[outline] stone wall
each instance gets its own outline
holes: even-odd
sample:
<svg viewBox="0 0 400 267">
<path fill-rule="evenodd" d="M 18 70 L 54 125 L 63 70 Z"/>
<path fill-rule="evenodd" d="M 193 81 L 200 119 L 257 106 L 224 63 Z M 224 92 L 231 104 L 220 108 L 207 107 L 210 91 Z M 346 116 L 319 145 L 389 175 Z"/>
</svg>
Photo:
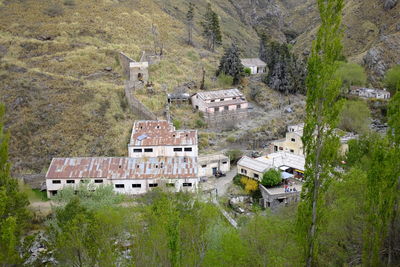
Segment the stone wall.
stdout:
<svg viewBox="0 0 400 267">
<path fill-rule="evenodd" d="M 130 86 L 125 86 L 125 95 L 131 108 L 134 113 L 135 113 L 142 117 L 139 119 L 153 120 L 157 120 L 157 116 L 153 113 L 145 106 L 133 95 L 132 90 L 128 87 Z"/>
<path fill-rule="evenodd" d="M 248 110 L 246 109 L 239 109 L 241 110 L 236 110 L 222 111 L 211 113 L 204 113 L 204 118 L 209 128 L 222 129 L 229 129 L 234 128 L 236 124 L 242 120 L 247 119 L 248 115 Z"/>
<path fill-rule="evenodd" d="M 130 58 L 126 55 L 124 53 L 120 52 L 119 55 L 119 59 L 121 66 L 123 70 L 123 75 L 124 73 L 125 78 L 129 80 L 130 72 L 130 64 L 131 62 L 135 62 L 134 60 Z"/>
<path fill-rule="evenodd" d="M 45 181 L 45 174 L 21 174 L 19 175 L 14 175 L 15 178 L 22 180 L 25 184 L 29 185 L 32 189 L 41 189 L 42 185 Z"/>
</svg>

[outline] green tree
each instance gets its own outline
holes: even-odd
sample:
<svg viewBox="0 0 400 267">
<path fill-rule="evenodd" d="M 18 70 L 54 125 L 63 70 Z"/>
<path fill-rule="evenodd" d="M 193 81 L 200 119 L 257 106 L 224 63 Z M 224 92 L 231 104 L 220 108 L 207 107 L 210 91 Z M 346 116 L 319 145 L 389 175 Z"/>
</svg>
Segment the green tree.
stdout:
<svg viewBox="0 0 400 267">
<path fill-rule="evenodd" d="M 222 57 L 220 61 L 219 67 L 217 71 L 217 76 L 221 75 L 222 74 L 228 75 L 233 77 L 233 85 L 238 85 L 241 80 L 241 79 L 244 75 L 244 67 L 241 62 L 240 57 L 240 53 L 239 49 L 235 43 L 232 43 L 231 47 L 225 49 L 224 55 Z"/>
<path fill-rule="evenodd" d="M 27 225 L 28 224 L 29 214 L 27 207 L 29 203 L 26 195 L 19 191 L 17 180 L 12 178 L 10 172 L 10 163 L 8 157 L 8 149 L 9 133 L 4 131 L 4 124 L 5 106 L 0 104 L 0 264 L 7 265 L 13 265 L 19 263 L 19 256 L 17 250 L 22 232 Z"/>
<path fill-rule="evenodd" d="M 274 169 L 269 169 L 268 171 L 263 174 L 263 176 L 261 184 L 267 187 L 271 187 L 279 184 L 282 180 L 281 174 L 278 170 Z"/>
<path fill-rule="evenodd" d="M 207 48 L 212 51 L 215 51 L 215 46 L 217 45 L 221 45 L 222 43 L 222 36 L 220 28 L 219 18 L 217 14 L 212 9 L 211 3 L 208 3 L 206 10 L 206 13 L 205 13 L 203 22 L 201 24 L 203 28 L 203 36 L 206 38 L 207 42 Z"/>
<path fill-rule="evenodd" d="M 188 42 L 187 40 L 188 45 L 193 45 L 193 37 L 194 19 L 194 11 L 195 5 L 191 2 L 189 2 L 188 5 L 188 10 L 186 16 L 186 21 L 188 32 Z"/>
<path fill-rule="evenodd" d="M 340 62 L 339 66 L 335 74 L 338 78 L 342 80 L 342 85 L 345 89 L 347 93 L 351 86 L 365 86 L 367 82 L 367 77 L 364 68 L 358 64 L 354 63 L 352 63 Z"/>
<path fill-rule="evenodd" d="M 393 95 L 395 94 L 397 90 L 400 90 L 400 65 L 397 65 L 388 70 L 388 71 L 385 76 L 384 83 L 387 88 L 391 93 Z"/>
<path fill-rule="evenodd" d="M 305 172 L 305 182 L 302 193 L 302 200 L 299 205 L 298 218 L 299 233 L 304 247 L 305 262 L 306 266 L 314 266 L 318 264 L 317 258 L 319 245 L 317 239 L 321 226 L 323 206 L 323 194 L 329 184 L 329 180 L 333 172 L 333 163 L 338 157 L 339 140 L 334 132 L 338 119 L 338 115 L 340 108 L 338 101 L 341 85 L 340 80 L 334 77 L 338 67 L 337 61 L 341 53 L 342 48 L 341 41 L 341 15 L 343 7 L 343 0 L 317 0 L 321 21 L 321 25 L 318 30 L 316 39 L 313 43 L 311 55 L 308 61 L 308 74 L 306 82 L 307 88 L 306 117 L 303 138 L 304 149 L 306 157 Z"/>
<path fill-rule="evenodd" d="M 350 101 L 352 100 L 346 101 L 340 114 L 339 128 L 345 131 L 348 131 L 360 134 L 364 134 L 368 132 L 370 123 L 371 116 L 371 112 L 368 106 L 365 101 L 360 100 Z"/>
</svg>

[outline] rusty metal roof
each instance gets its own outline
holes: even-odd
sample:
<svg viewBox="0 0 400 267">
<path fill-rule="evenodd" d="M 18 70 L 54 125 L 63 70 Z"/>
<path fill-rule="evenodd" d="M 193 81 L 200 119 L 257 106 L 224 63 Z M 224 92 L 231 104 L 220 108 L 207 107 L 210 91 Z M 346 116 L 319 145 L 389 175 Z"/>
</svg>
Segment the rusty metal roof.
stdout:
<svg viewBox="0 0 400 267">
<path fill-rule="evenodd" d="M 125 179 L 144 179 L 165 178 L 169 179 L 186 178 L 197 178 L 198 174 L 197 165 L 197 157 L 176 157 L 136 158 L 130 158 L 126 157 L 122 158 L 114 157 L 84 157 L 80 158 L 53 158 L 45 178 L 48 179 L 77 179 L 101 178 L 114 180 Z"/>
<path fill-rule="evenodd" d="M 239 89 L 234 88 L 234 89 L 223 90 L 211 91 L 199 92 L 195 95 L 198 95 L 201 99 L 206 100 L 218 99 L 234 97 L 244 97 L 243 93 L 238 90 Z"/>
<path fill-rule="evenodd" d="M 167 121 L 136 121 L 133 126 L 130 142 L 130 146 L 176 146 L 197 145 L 197 130 L 175 130 L 175 128 L 172 124 Z"/>
</svg>

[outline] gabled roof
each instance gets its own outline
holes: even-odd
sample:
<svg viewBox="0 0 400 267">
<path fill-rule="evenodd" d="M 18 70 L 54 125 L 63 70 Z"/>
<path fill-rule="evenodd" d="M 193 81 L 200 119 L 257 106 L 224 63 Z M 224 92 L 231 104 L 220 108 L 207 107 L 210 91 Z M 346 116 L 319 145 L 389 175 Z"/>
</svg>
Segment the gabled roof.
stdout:
<svg viewBox="0 0 400 267">
<path fill-rule="evenodd" d="M 264 172 L 270 168 L 271 168 L 271 165 L 261 161 L 256 160 L 256 159 L 245 156 L 238 161 L 237 165 L 245 167 L 255 171 L 263 173 Z"/>
<path fill-rule="evenodd" d="M 260 67 L 265 67 L 267 66 L 265 62 L 258 58 L 243 58 L 242 60 L 241 58 L 242 65 L 244 65 L 246 67 L 255 67 L 253 66 Z"/>
<path fill-rule="evenodd" d="M 223 90 L 209 91 L 199 92 L 196 94 L 200 98 L 204 100 L 209 100 L 226 98 L 235 97 L 244 97 L 243 93 L 241 92 L 236 88 L 232 89 Z"/>
<path fill-rule="evenodd" d="M 197 145 L 198 140 L 197 137 L 197 130 L 175 130 L 175 128 L 172 124 L 167 121 L 136 121 L 133 126 L 130 142 L 129 146 L 167 146 L 172 145 L 176 146 Z"/>
<path fill-rule="evenodd" d="M 114 157 L 83 157 L 81 158 L 53 158 L 45 178 L 48 179 L 88 179 L 92 178 L 115 179 L 144 179 L 167 178 L 171 179 L 184 178 L 197 178 L 197 157 L 167 157 L 145 158 L 130 158 L 126 157 L 122 158 Z"/>
</svg>

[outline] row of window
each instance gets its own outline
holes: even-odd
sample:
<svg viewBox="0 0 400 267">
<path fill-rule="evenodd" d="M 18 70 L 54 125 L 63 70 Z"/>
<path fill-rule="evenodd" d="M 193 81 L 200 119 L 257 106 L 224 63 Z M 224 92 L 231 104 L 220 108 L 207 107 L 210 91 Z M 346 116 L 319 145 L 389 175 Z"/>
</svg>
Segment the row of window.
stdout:
<svg viewBox="0 0 400 267">
<path fill-rule="evenodd" d="M 247 170 L 242 168 L 241 171 L 242 174 L 247 175 Z M 253 173 L 253 178 L 258 179 L 259 177 L 259 175 L 255 173 Z"/>
<path fill-rule="evenodd" d="M 226 99 L 222 98 L 221 97 L 220 101 L 224 101 Z M 215 100 L 213 99 L 209 102 L 215 102 Z M 233 97 L 232 100 L 235 100 L 236 98 L 237 97 Z"/>
<path fill-rule="evenodd" d="M 115 188 L 125 188 L 125 184 L 115 184 Z M 142 186 L 142 184 L 132 184 L 132 188 L 141 188 Z M 149 186 L 151 188 L 158 187 L 158 183 L 150 183 Z M 192 185 L 192 183 L 183 183 L 183 187 L 191 187 Z M 173 183 L 167 183 L 167 186 L 170 187 L 175 187 L 175 184 Z"/>
<path fill-rule="evenodd" d="M 214 107 L 214 111 L 216 112 L 225 110 L 225 111 L 229 110 L 229 106 L 226 106 L 222 107 Z M 239 104 L 237 105 L 236 106 L 237 109 L 241 109 L 241 105 Z"/>
<path fill-rule="evenodd" d="M 52 180 L 52 184 L 61 184 L 61 180 Z M 103 179 L 96 179 L 95 178 L 94 183 L 103 183 Z M 66 180 L 66 183 L 69 184 L 75 184 L 75 180 Z M 81 183 L 87 182 L 89 180 L 80 180 Z"/>
<path fill-rule="evenodd" d="M 205 164 L 200 166 L 203 168 L 206 168 L 207 166 L 207 164 Z M 227 164 L 227 161 L 223 161 L 222 164 Z"/>
<path fill-rule="evenodd" d="M 143 148 L 145 149 L 138 148 L 134 148 L 133 151 L 135 153 L 142 153 L 144 151 L 145 153 L 149 153 L 153 152 L 153 148 Z M 176 147 L 178 148 L 173 148 L 173 151 L 176 152 L 180 152 L 184 151 L 186 152 L 190 152 L 192 151 L 192 147 L 186 147 L 184 148 L 180 147 Z"/>
</svg>

